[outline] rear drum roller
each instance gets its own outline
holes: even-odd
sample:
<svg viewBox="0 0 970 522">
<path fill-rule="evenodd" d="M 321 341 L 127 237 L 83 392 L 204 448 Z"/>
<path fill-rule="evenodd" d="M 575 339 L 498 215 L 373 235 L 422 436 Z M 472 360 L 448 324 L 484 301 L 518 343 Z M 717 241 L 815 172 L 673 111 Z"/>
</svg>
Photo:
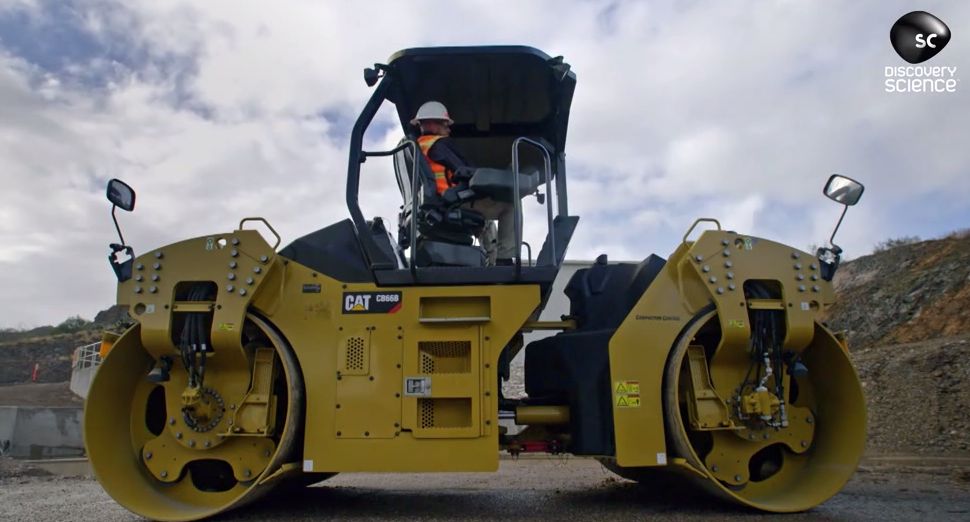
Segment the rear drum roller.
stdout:
<svg viewBox="0 0 970 522">
<path fill-rule="evenodd" d="M 720 327 L 715 310 L 699 313 L 681 335 L 670 354 L 665 371 L 664 404 L 669 449 L 701 473 L 691 474 L 695 483 L 718 496 L 757 509 L 774 512 L 797 512 L 817 506 L 838 492 L 853 474 L 864 450 L 866 411 L 860 383 L 844 349 L 828 330 L 816 324 L 813 341 L 799 356 L 801 372 L 789 373 L 790 358 L 783 365 L 786 426 L 766 426 L 754 415 L 738 416 L 738 388 L 743 390 L 750 371 L 745 363 L 736 368 L 729 365 L 750 358 L 751 346 L 722 346 L 717 357 L 712 356 L 721 340 Z M 692 391 L 691 370 L 700 367 L 698 357 L 705 357 L 716 389 L 732 414 L 733 428 L 703 429 L 692 421 L 689 404 Z"/>
<path fill-rule="evenodd" d="M 93 380 L 86 404 L 84 430 L 86 447 L 93 471 L 106 492 L 128 510 L 151 519 L 173 521 L 194 520 L 210 516 L 255 500 L 277 485 L 286 484 L 298 478 L 299 470 L 294 464 L 299 458 L 305 399 L 302 376 L 292 351 L 280 335 L 262 319 L 249 314 L 244 330 L 247 344 L 273 349 L 276 360 L 273 367 L 280 368 L 271 396 L 275 404 L 275 428 L 265 436 L 225 436 L 232 430 L 218 385 L 208 388 L 218 370 L 218 353 L 210 359 L 210 374 L 202 391 L 206 424 L 188 424 L 193 429 L 172 433 L 188 415 L 178 411 L 179 406 L 166 386 L 185 387 L 181 367 L 172 368 L 171 381 L 163 383 L 152 382 L 146 377 L 157 363 L 142 345 L 140 326 L 133 326 L 115 343 Z M 248 466 L 249 460 L 258 463 L 253 472 Z"/>
</svg>

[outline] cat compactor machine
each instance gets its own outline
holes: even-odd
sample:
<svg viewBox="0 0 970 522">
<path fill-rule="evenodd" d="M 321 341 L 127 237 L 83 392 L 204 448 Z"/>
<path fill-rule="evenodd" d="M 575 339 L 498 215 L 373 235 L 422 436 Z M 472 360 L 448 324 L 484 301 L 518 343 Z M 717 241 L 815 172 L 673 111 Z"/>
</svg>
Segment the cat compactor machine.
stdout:
<svg viewBox="0 0 970 522">
<path fill-rule="evenodd" d="M 91 386 L 85 414 L 85 443 L 97 479 L 115 500 L 138 515 L 161 520 L 194 520 L 244 505 L 271 490 L 316 483 L 340 472 L 496 471 L 500 453 L 541 452 L 595 457 L 615 473 L 650 486 L 673 477 L 739 504 L 777 513 L 810 509 L 839 491 L 855 470 L 865 445 L 864 399 L 843 339 L 819 321 L 833 301 L 832 279 L 841 251 L 833 244 L 814 253 L 722 228 L 715 220 L 698 220 L 667 259 L 652 255 L 638 263 L 609 264 L 604 256 L 568 281 L 569 313 L 556 321 L 539 321 L 579 218 L 568 213 L 565 152 L 567 126 L 576 77 L 566 62 L 527 47 L 405 49 L 365 72 L 365 82 L 375 89 L 351 132 L 346 197 L 350 218 L 281 246 L 281 240 L 263 218 L 244 218 L 238 227 L 162 246 L 138 256 L 122 238 L 109 256 L 119 281 L 117 297 L 136 322 L 113 345 Z M 534 259 L 526 247 L 510 263 L 490 264 L 476 238 L 488 224 L 468 203 L 485 197 L 511 204 L 521 225 L 523 197 L 544 205 L 546 238 Z M 476 168 L 463 172 L 459 185 L 440 195 L 409 123 L 419 106 L 432 99 L 450 107 L 455 141 Z M 361 164 L 386 162 L 386 180 L 367 179 L 367 187 L 388 182 L 394 172 L 403 198 L 396 230 L 378 219 L 366 220 L 358 204 Z M 363 135 L 383 103 L 393 104 L 405 136 L 391 151 L 364 151 Z M 526 397 L 506 398 L 501 392 L 512 358 L 524 348 Z M 863 187 L 846 177 L 832 176 L 824 192 L 845 205 L 855 204 Z M 136 194 L 123 182 L 111 180 L 107 196 L 117 209 L 133 210 Z M 558 333 L 523 347 L 523 333 L 542 330 Z"/>
</svg>

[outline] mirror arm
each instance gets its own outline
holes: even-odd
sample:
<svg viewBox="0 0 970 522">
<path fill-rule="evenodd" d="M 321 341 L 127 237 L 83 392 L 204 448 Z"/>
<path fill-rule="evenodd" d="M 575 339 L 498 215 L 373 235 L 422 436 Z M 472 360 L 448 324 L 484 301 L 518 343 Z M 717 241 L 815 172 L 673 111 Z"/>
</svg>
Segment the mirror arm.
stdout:
<svg viewBox="0 0 970 522">
<path fill-rule="evenodd" d="M 848 204 L 843 206 L 843 211 L 830 237 L 829 242 L 832 247 L 839 252 L 841 252 L 841 248 L 837 246 L 834 242 L 834 238 L 843 220 L 848 208 Z"/>
<path fill-rule="evenodd" d="M 121 230 L 116 217 L 116 211 L 117 205 L 113 205 L 111 215 L 118 234 L 120 239 L 121 245 L 126 245 L 125 241 L 122 234 Z"/>
</svg>

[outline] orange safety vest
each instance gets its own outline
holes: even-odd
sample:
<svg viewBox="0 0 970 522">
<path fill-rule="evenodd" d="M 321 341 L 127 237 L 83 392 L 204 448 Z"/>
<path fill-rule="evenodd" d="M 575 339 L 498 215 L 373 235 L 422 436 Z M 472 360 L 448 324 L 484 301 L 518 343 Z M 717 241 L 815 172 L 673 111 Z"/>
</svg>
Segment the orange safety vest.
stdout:
<svg viewBox="0 0 970 522">
<path fill-rule="evenodd" d="M 442 194 L 452 185 L 451 181 L 451 177 L 453 173 L 448 171 L 444 164 L 433 161 L 428 155 L 429 151 L 436 141 L 444 136 L 432 135 L 424 135 L 419 137 L 417 141 L 423 154 L 428 162 L 434 175 L 438 194 Z"/>
</svg>

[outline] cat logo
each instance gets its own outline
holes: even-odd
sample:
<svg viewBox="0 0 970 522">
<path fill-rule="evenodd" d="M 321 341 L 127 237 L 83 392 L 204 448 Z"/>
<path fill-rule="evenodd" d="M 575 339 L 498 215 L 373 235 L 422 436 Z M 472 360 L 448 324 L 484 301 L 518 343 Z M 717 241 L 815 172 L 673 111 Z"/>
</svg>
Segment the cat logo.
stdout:
<svg viewBox="0 0 970 522">
<path fill-rule="evenodd" d="M 379 313 L 395 313 L 401 308 L 402 302 L 402 296 L 401 292 L 345 292 L 343 295 L 343 304 L 342 309 L 344 314 Z"/>
<path fill-rule="evenodd" d="M 345 310 L 351 312 L 363 312 L 369 310 L 370 300 L 372 296 L 368 295 L 347 295 L 345 299 Z"/>
</svg>

